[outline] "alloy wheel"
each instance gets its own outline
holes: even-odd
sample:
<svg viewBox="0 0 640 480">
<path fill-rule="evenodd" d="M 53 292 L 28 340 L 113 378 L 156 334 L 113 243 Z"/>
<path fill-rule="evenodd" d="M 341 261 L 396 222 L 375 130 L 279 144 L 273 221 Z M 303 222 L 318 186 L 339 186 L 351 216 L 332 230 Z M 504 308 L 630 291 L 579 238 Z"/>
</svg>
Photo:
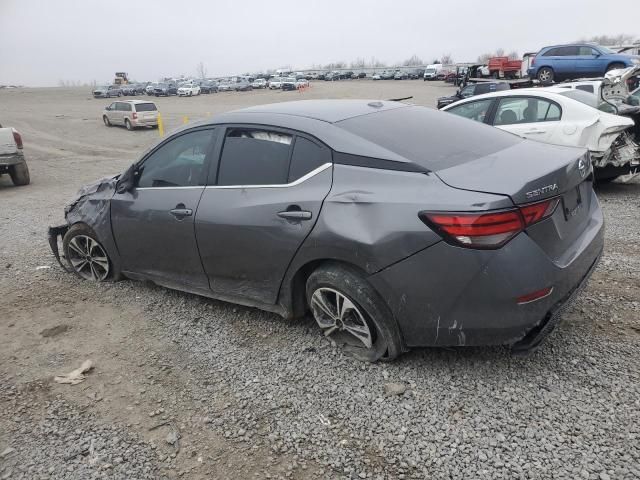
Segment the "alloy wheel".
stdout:
<svg viewBox="0 0 640 480">
<path fill-rule="evenodd" d="M 315 290 L 311 298 L 311 309 L 315 319 L 325 336 L 342 335 L 349 344 L 357 347 L 371 349 L 373 344 L 372 332 L 364 314 L 356 304 L 343 294 L 334 289 L 322 287 Z"/>
<path fill-rule="evenodd" d="M 68 242 L 68 259 L 73 269 L 84 279 L 94 281 L 102 281 L 108 277 L 110 270 L 109 260 L 106 253 L 103 248 L 97 241 L 90 237 L 85 235 L 76 235 Z"/>
</svg>

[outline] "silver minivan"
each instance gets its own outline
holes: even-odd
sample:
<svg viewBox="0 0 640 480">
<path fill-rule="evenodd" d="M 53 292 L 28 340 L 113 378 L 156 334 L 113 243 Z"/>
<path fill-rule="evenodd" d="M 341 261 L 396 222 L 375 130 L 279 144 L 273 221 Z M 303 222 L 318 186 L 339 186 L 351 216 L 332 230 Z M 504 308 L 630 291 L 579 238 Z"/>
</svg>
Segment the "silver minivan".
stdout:
<svg viewBox="0 0 640 480">
<path fill-rule="evenodd" d="M 147 127 L 145 126 L 156 127 L 158 124 L 158 113 L 157 108 L 154 102 L 138 100 L 128 100 L 126 101 L 116 101 L 104 109 L 102 117 L 103 121 L 106 126 L 121 125 L 125 126 L 128 130 L 132 130 L 138 127 Z"/>
</svg>

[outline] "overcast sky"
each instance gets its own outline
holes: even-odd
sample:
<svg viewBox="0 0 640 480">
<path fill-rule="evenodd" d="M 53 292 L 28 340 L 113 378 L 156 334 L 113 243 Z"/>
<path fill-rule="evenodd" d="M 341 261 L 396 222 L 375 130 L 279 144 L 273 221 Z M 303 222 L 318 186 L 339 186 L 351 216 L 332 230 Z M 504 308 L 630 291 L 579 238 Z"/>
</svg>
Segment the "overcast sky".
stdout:
<svg viewBox="0 0 640 480">
<path fill-rule="evenodd" d="M 0 0 L 0 84 L 23 84 L 33 86 L 56 86 L 60 80 L 104 83 L 112 81 L 115 71 L 126 71 L 136 80 L 157 80 L 162 76 L 195 75 L 197 64 L 202 60 L 210 76 L 238 74 L 288 66 L 298 70 L 315 64 L 375 57 L 390 64 L 416 55 L 428 61 L 449 52 L 456 61 L 474 61 L 479 54 L 499 48 L 521 52 L 535 51 L 544 45 L 571 41 L 595 35 L 633 34 L 640 37 L 640 0 L 533 0 L 529 3 L 506 0 L 464 0 L 444 1 L 408 0 L 217 0 L 213 1 L 199 0 Z"/>
</svg>

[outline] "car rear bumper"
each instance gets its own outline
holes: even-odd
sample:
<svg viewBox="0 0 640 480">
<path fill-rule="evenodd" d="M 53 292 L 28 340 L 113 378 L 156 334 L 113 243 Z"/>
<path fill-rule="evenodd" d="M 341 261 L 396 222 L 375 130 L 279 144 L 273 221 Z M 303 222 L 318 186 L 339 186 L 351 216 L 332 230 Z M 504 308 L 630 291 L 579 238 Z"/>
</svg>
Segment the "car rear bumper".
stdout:
<svg viewBox="0 0 640 480">
<path fill-rule="evenodd" d="M 0 173 L 2 173 L 2 170 L 11 166 L 23 163 L 25 162 L 24 154 L 21 152 L 16 153 L 12 153 L 7 155 L 0 154 Z"/>
<path fill-rule="evenodd" d="M 571 262 L 554 261 L 525 233 L 520 234 L 499 250 L 485 251 L 460 248 L 441 242 L 430 247 L 369 277 L 371 283 L 387 302 L 399 325 L 407 346 L 513 345 L 518 350 L 533 348 L 551 331 L 560 318 L 563 310 L 575 298 L 594 270 L 603 249 L 604 241 L 604 226 L 602 213 L 597 203 L 586 228 L 567 250 L 572 253 Z M 518 304 L 517 298 L 552 286 L 552 291 L 547 296 L 531 302 Z"/>
<path fill-rule="evenodd" d="M 131 121 L 133 126 L 139 127 L 146 126 L 156 126 L 158 123 L 157 118 L 147 119 L 143 119 L 139 118 Z"/>
</svg>

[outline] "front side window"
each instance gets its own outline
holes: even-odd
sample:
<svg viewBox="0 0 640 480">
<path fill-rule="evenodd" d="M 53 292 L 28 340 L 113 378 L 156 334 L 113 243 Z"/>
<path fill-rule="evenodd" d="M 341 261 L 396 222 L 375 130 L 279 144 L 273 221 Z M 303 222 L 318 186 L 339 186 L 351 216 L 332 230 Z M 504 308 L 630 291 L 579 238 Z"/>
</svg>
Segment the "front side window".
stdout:
<svg viewBox="0 0 640 480">
<path fill-rule="evenodd" d="M 446 111 L 462 117 L 481 122 L 484 122 L 485 119 L 493 100 L 491 99 L 481 100 L 467 103 L 453 107 Z"/>
<path fill-rule="evenodd" d="M 594 56 L 598 54 L 599 53 L 592 48 L 587 46 L 580 46 L 582 47 L 578 47 L 578 54 L 579 56 L 590 57 Z"/>
<path fill-rule="evenodd" d="M 138 187 L 145 188 L 179 187 L 204 185 L 206 176 L 206 158 L 211 142 L 213 130 L 209 129 L 187 133 L 171 140 L 164 144 L 145 159 L 142 165 L 138 183 Z"/>
<path fill-rule="evenodd" d="M 217 184 L 226 186 L 261 185 L 277 185 L 287 183 L 292 136 L 287 134 L 267 130 L 232 128 L 227 131 L 220 161 Z"/>
<path fill-rule="evenodd" d="M 561 117 L 561 111 L 559 106 L 555 103 L 540 99 L 529 97 L 521 97 L 517 98 L 504 98 L 500 100 L 495 116 L 494 125 L 509 125 L 553 121 L 558 121 Z"/>
</svg>

